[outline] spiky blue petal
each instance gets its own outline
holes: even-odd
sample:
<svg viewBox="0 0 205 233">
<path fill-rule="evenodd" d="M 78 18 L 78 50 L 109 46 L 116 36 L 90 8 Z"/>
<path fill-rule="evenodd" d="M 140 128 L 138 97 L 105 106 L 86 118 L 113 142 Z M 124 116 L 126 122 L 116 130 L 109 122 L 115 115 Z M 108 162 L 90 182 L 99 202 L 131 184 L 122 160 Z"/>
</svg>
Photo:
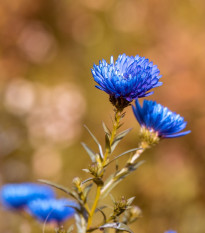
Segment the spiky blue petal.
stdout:
<svg viewBox="0 0 205 233">
<path fill-rule="evenodd" d="M 162 83 L 158 81 L 161 77 L 160 72 L 156 65 L 155 65 L 147 59 L 138 55 L 134 57 L 133 56 L 129 57 L 124 54 L 119 56 L 115 63 L 112 56 L 109 65 L 104 59 L 100 61 L 98 66 L 96 65 L 93 66 L 92 73 L 94 79 L 98 84 L 96 87 L 112 96 L 116 98 L 123 98 L 130 102 L 134 99 L 147 96 L 152 94 L 154 92 L 146 93 L 151 89 L 155 87 L 162 85 Z"/>
<path fill-rule="evenodd" d="M 39 198 L 43 199 L 47 198 L 51 198 L 55 197 L 55 193 L 54 193 L 53 189 L 47 186 L 38 184 L 30 183 L 22 183 L 18 184 L 9 184 L 3 185 L 0 191 L 0 199 L 3 206 L 7 208 L 11 208 L 16 209 L 24 207 L 27 203 L 35 199 L 39 199 Z"/>
<path fill-rule="evenodd" d="M 188 131 L 182 132 L 181 131 L 185 129 L 187 122 L 185 122 L 183 117 L 180 116 L 180 115 L 170 111 L 167 107 L 164 107 L 160 104 L 158 104 L 154 101 L 152 101 L 144 100 L 142 108 L 140 105 L 138 99 L 137 99 L 135 103 L 135 107 L 133 106 L 132 105 L 134 114 L 140 125 L 145 127 L 150 130 L 153 131 L 157 132 L 159 137 L 166 138 L 171 138 L 183 136 L 191 132 L 192 131 Z"/>
<path fill-rule="evenodd" d="M 38 220 L 42 222 L 55 222 L 60 223 L 64 221 L 73 216 L 75 211 L 74 208 L 73 208 L 69 206 L 74 206 L 78 205 L 74 202 L 70 200 L 64 199 L 37 199 L 39 200 L 34 200 L 28 204 L 27 208 L 29 213 Z"/>
</svg>

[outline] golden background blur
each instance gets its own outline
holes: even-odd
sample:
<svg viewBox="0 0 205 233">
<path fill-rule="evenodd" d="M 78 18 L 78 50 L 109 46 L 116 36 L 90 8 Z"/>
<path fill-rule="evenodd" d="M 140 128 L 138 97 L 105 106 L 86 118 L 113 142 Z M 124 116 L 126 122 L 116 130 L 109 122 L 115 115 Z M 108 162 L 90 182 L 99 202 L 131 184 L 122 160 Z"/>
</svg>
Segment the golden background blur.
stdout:
<svg viewBox="0 0 205 233">
<path fill-rule="evenodd" d="M 163 86 L 156 89 L 154 95 L 148 98 L 157 101 L 182 115 L 188 123 L 187 129 L 191 129 L 192 133 L 182 138 L 165 140 L 142 156 L 147 161 L 133 174 L 113 191 L 113 195 L 117 198 L 123 195 L 127 197 L 136 196 L 135 203 L 143 210 L 143 217 L 131 226 L 134 232 L 147 233 L 161 233 L 171 228 L 181 233 L 205 233 L 205 227 L 205 111 L 204 107 L 205 93 L 205 1 L 201 0 L 85 0 L 0 0 L 0 168 L 0 184 L 15 182 L 35 181 L 41 178 L 66 185 L 71 185 L 73 177 L 80 176 L 85 179 L 87 175 L 81 171 L 88 166 L 88 156 L 79 143 L 84 140 L 89 146 L 95 146 L 83 127 L 84 123 L 91 129 L 101 142 L 103 142 L 102 120 L 111 126 L 112 107 L 108 100 L 108 95 L 96 89 L 90 70 L 102 57 L 108 61 L 111 55 L 116 59 L 119 54 L 136 55 L 145 56 L 158 65 L 162 75 Z M 9 233 L 36 233 L 42 231 L 42 226 L 33 219 L 6 211 L 0 208 L 0 232 Z M 137 134 L 139 127 L 129 107 L 125 119 L 124 128 L 133 127 L 132 131 L 124 140 L 116 152 L 120 152 L 137 146 Z M 60 191 L 59 196 L 65 196 Z"/>
</svg>

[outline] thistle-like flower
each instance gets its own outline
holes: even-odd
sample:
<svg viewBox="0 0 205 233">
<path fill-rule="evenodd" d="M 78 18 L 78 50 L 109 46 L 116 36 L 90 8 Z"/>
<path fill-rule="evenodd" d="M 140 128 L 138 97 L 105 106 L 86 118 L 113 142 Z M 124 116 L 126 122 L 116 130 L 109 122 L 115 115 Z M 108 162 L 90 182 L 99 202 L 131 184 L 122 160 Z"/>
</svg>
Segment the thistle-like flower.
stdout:
<svg viewBox="0 0 205 233">
<path fill-rule="evenodd" d="M 171 111 L 166 107 L 164 107 L 160 104 L 158 104 L 154 101 L 152 101 L 144 100 L 142 108 L 140 105 L 138 100 L 136 100 L 135 105 L 136 103 L 136 107 L 133 106 L 133 111 L 135 116 L 139 123 L 142 127 L 142 131 L 146 131 L 147 130 L 151 133 L 160 138 L 171 138 L 183 136 L 191 132 L 189 129 L 189 131 L 181 132 L 186 126 L 187 122 L 184 121 L 184 118 L 177 114 Z"/>
<path fill-rule="evenodd" d="M 147 92 L 153 88 L 162 85 L 162 83 L 158 81 L 161 77 L 160 72 L 156 65 L 153 65 L 153 62 L 149 62 L 149 60 L 144 57 L 141 57 L 138 55 L 134 57 L 133 56 L 129 57 L 124 54 L 119 56 L 115 63 L 112 56 L 109 65 L 104 59 L 100 61 L 98 66 L 96 65 L 93 66 L 92 72 L 94 79 L 99 85 L 96 85 L 97 88 L 104 91 L 110 95 L 110 100 L 115 107 L 119 109 L 123 109 L 124 107 L 128 106 L 131 101 L 137 98 L 144 97 L 153 94 L 153 92 Z"/>
<path fill-rule="evenodd" d="M 7 208 L 17 209 L 22 208 L 29 202 L 35 199 L 39 199 L 39 198 L 43 199 L 48 198 L 54 198 L 55 194 L 53 190 L 49 187 L 48 186 L 31 183 L 22 183 L 18 184 L 7 184 L 3 186 L 2 187 L 0 191 L 0 199 L 3 206 Z"/>
<path fill-rule="evenodd" d="M 75 210 L 71 206 L 75 207 L 78 205 L 73 201 L 65 199 L 55 199 L 51 198 L 53 199 L 42 199 L 34 200 L 29 203 L 28 202 L 27 210 L 29 214 L 30 214 L 37 219 L 42 222 L 46 221 L 47 222 L 53 222 L 60 223 L 66 220 L 74 215 Z"/>
</svg>

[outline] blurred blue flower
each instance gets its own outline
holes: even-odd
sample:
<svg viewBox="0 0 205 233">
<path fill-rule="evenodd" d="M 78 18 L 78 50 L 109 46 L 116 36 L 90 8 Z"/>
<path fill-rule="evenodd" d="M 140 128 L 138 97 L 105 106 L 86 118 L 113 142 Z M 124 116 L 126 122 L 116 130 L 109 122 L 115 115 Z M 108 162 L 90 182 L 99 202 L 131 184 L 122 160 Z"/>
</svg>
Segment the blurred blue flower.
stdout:
<svg viewBox="0 0 205 233">
<path fill-rule="evenodd" d="M 185 122 L 183 117 L 180 116 L 180 115 L 170 111 L 167 107 L 164 107 L 160 104 L 155 103 L 157 102 L 152 101 L 144 100 L 142 108 L 140 105 L 138 100 L 136 100 L 135 105 L 136 103 L 136 107 L 132 106 L 134 114 L 140 125 L 148 129 L 148 130 L 153 132 L 153 131 L 157 133 L 158 137 L 167 138 L 171 138 L 183 136 L 191 132 L 192 131 L 179 132 L 185 129 L 187 122 Z"/>
<path fill-rule="evenodd" d="M 40 199 L 32 201 L 28 204 L 27 209 L 28 207 L 28 212 L 34 217 L 43 222 L 50 222 L 54 221 L 59 223 L 64 221 L 73 216 L 75 211 L 74 208 L 70 207 L 71 206 L 75 207 L 78 205 L 73 201 L 65 199 L 55 199 L 51 198 L 53 199 Z"/>
<path fill-rule="evenodd" d="M 164 233 L 176 233 L 178 232 L 171 230 L 169 230 Z"/>
<path fill-rule="evenodd" d="M 55 197 L 55 193 L 54 193 L 53 189 L 47 186 L 38 184 L 30 183 L 22 183 L 18 184 L 7 184 L 2 186 L 0 192 L 0 199 L 3 206 L 7 208 L 12 208 L 16 209 L 24 207 L 27 203 L 35 199 L 39 199 L 39 198 L 43 199 L 47 198 L 51 198 Z"/>
<path fill-rule="evenodd" d="M 126 99 L 129 103 L 134 99 L 147 96 L 152 94 L 154 92 L 147 92 L 153 88 L 159 86 L 163 84 L 158 80 L 162 77 L 159 74 L 160 72 L 156 65 L 154 64 L 144 57 L 137 56 L 133 57 L 133 56 L 129 57 L 124 54 L 119 56 L 115 63 L 112 56 L 109 65 L 104 59 L 100 61 L 98 66 L 96 65 L 93 66 L 92 73 L 94 79 L 100 86 L 96 85 L 97 88 L 104 91 L 114 98 L 119 98 Z"/>
</svg>

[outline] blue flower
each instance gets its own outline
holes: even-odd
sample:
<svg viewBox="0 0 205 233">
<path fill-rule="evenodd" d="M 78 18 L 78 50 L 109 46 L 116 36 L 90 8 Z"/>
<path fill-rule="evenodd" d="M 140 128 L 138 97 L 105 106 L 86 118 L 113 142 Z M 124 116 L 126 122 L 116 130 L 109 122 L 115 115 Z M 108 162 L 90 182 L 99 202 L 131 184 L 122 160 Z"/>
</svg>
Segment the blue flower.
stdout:
<svg viewBox="0 0 205 233">
<path fill-rule="evenodd" d="M 70 207 L 71 206 L 77 206 L 77 204 L 73 201 L 72 201 L 65 199 L 37 199 L 39 200 L 35 200 L 29 203 L 28 204 L 27 209 L 28 207 L 28 212 L 34 217 L 43 222 L 55 222 L 59 223 L 64 221 L 73 216 L 75 211 L 74 208 Z"/>
<path fill-rule="evenodd" d="M 176 233 L 178 232 L 171 230 L 169 230 L 164 233 Z"/>
<path fill-rule="evenodd" d="M 40 198 L 42 199 L 55 197 L 55 193 L 54 192 L 50 187 L 43 185 L 31 183 L 22 183 L 18 184 L 7 184 L 3 186 L 2 187 L 0 193 L 0 199 L 2 204 L 7 208 L 13 208 L 15 209 L 22 208 L 29 202 L 35 199 L 39 199 Z"/>
<path fill-rule="evenodd" d="M 100 61 L 98 66 L 96 65 L 93 66 L 92 72 L 94 79 L 99 85 L 96 85 L 97 88 L 104 91 L 116 99 L 125 99 L 128 103 L 137 98 L 144 97 L 153 94 L 153 92 L 147 92 L 153 88 L 159 86 L 163 84 L 158 80 L 162 77 L 159 74 L 160 72 L 156 65 L 155 65 L 147 59 L 138 55 L 134 57 L 133 56 L 129 57 L 124 54 L 119 56 L 115 63 L 112 56 L 109 65 L 104 59 Z"/>
<path fill-rule="evenodd" d="M 136 103 L 136 107 L 133 106 L 133 110 L 134 114 L 140 125 L 146 128 L 150 131 L 152 132 L 156 132 L 158 137 L 167 138 L 171 138 L 183 136 L 191 132 L 189 129 L 189 131 L 181 132 L 186 126 L 187 122 L 185 122 L 183 117 L 180 116 L 180 115 L 170 111 L 167 107 L 164 107 L 160 104 L 155 103 L 157 102 L 152 101 L 144 100 L 142 108 L 140 105 L 138 100 L 136 100 L 135 105 Z"/>
</svg>

